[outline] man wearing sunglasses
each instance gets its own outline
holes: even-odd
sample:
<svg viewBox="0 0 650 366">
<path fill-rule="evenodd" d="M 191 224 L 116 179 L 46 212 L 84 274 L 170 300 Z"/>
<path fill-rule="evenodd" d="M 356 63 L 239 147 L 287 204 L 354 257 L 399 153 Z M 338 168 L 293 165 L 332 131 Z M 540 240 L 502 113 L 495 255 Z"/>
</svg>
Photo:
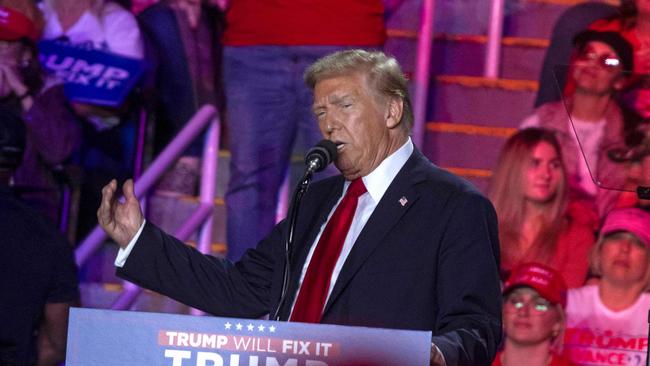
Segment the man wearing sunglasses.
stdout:
<svg viewBox="0 0 650 366">
<path fill-rule="evenodd" d="M 599 189 L 594 180 L 600 181 L 602 186 L 620 187 L 622 183 L 615 180 L 624 178 L 619 165 L 606 158 L 606 151 L 615 146 L 624 146 L 624 131 L 623 114 L 615 98 L 617 93 L 624 87 L 628 75 L 633 68 L 633 50 L 630 44 L 617 32 L 601 32 L 589 30 L 579 33 L 574 39 L 574 49 L 570 65 L 557 65 L 556 70 L 568 69 L 569 81 L 561 101 L 543 104 L 530 116 L 523 121 L 521 128 L 532 127 L 542 127 L 557 131 L 567 172 L 570 189 L 574 196 L 595 200 L 598 212 L 601 217 L 610 209 L 616 199 L 616 192 Z"/>
</svg>

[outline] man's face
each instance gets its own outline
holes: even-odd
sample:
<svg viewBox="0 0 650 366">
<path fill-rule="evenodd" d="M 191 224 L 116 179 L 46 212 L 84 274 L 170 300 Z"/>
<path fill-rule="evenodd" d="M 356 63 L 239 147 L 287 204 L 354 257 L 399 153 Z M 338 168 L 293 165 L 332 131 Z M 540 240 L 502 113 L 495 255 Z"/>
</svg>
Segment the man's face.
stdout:
<svg viewBox="0 0 650 366">
<path fill-rule="evenodd" d="M 325 137 L 337 144 L 338 156 L 335 164 L 348 181 L 369 174 L 389 155 L 402 145 L 405 141 L 396 138 L 397 134 L 395 130 L 402 128 L 398 123 L 401 116 L 401 104 L 376 95 L 369 86 L 364 75 L 356 73 L 350 75 L 333 77 L 319 81 L 314 87 L 314 102 L 313 109 L 319 124 L 319 128 Z M 400 107 L 397 113 L 393 103 L 398 103 Z"/>
<path fill-rule="evenodd" d="M 572 76 L 575 82 L 577 91 L 592 94 L 603 95 L 611 93 L 622 81 L 622 64 L 620 59 L 614 50 L 608 44 L 596 41 L 592 41 L 587 43 L 584 48 L 578 55 L 572 66 L 573 71 Z"/>
</svg>

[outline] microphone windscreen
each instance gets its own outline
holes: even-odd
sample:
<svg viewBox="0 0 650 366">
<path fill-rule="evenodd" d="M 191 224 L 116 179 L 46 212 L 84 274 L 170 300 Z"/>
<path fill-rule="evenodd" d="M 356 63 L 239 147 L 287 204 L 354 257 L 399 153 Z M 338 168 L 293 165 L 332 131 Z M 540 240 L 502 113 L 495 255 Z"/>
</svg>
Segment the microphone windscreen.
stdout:
<svg viewBox="0 0 650 366">
<path fill-rule="evenodd" d="M 329 140 L 326 139 L 322 140 L 309 150 L 305 158 L 305 162 L 308 163 L 316 158 L 319 162 L 319 167 L 315 170 L 318 172 L 324 170 L 327 165 L 336 160 L 337 156 L 337 148 L 335 143 Z"/>
</svg>

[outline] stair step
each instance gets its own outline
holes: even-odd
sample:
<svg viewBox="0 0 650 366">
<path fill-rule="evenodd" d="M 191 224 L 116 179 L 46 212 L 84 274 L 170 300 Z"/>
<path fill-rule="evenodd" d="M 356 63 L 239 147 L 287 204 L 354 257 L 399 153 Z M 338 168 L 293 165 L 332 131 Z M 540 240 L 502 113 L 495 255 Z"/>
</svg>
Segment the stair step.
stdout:
<svg viewBox="0 0 650 366">
<path fill-rule="evenodd" d="M 504 35 L 537 38 L 549 38 L 553 26 L 559 15 L 569 7 L 587 1 L 585 0 L 506 0 L 504 16 L 505 16 Z M 491 7 L 491 1 L 476 1 L 436 0 L 434 8 L 434 32 L 457 34 L 487 34 Z M 406 0 L 387 18 L 387 29 L 406 29 L 416 31 L 420 28 L 422 2 L 417 0 Z"/>
<path fill-rule="evenodd" d="M 487 191 L 487 187 L 492 174 L 492 170 L 458 167 L 442 166 L 440 167 L 462 177 L 474 185 L 480 191 L 484 193 Z"/>
<path fill-rule="evenodd" d="M 426 124 L 426 128 L 427 132 L 452 133 L 460 133 L 470 135 L 481 135 L 486 136 L 508 138 L 518 130 L 515 128 L 509 127 L 487 126 L 475 124 L 461 123 L 439 122 L 432 121 Z"/>
<path fill-rule="evenodd" d="M 548 1 L 524 0 L 509 0 L 506 4 L 504 19 L 503 34 L 509 36 L 527 37 L 536 38 L 550 38 L 554 24 L 559 17 L 567 8 L 581 2 L 565 1 Z"/>
<path fill-rule="evenodd" d="M 434 7 L 434 31 L 448 33 L 459 33 L 481 34 L 486 33 L 488 17 L 474 17 L 473 21 L 466 20 L 468 14 L 489 14 L 490 1 L 485 1 L 436 0 Z M 421 19 L 422 0 L 404 0 L 396 10 L 387 19 L 387 28 L 411 29 L 415 30 L 419 28 Z"/>
<path fill-rule="evenodd" d="M 463 34 L 438 33 L 434 35 L 433 40 L 438 42 L 443 41 L 449 42 L 468 43 L 487 44 L 488 37 L 485 35 Z M 549 40 L 544 38 L 509 37 L 503 37 L 501 42 L 502 46 L 518 46 L 536 48 L 547 48 L 549 44 Z M 386 30 L 387 37 L 390 39 L 408 39 L 412 41 L 417 41 L 419 38 L 419 31 L 415 30 L 390 28 Z"/>
<path fill-rule="evenodd" d="M 490 170 L 495 166 L 501 147 L 506 140 L 501 137 L 474 135 L 451 133 L 439 133 L 435 132 L 426 134 L 424 149 L 425 155 L 437 165 L 451 167 Z M 485 178 L 485 175 L 475 174 L 475 176 Z M 472 170 L 463 173 L 476 173 L 476 171 Z"/>
<path fill-rule="evenodd" d="M 461 75 L 478 77 L 483 74 L 486 50 L 485 36 L 463 36 L 443 35 L 435 40 L 432 50 L 432 58 L 430 71 L 432 75 Z M 539 39 L 506 38 L 503 43 L 500 70 L 502 77 L 508 79 L 527 79 L 540 74 L 546 47 L 547 41 Z M 388 53 L 396 55 L 406 75 L 413 75 L 417 58 L 417 48 L 416 39 L 408 37 L 388 39 L 384 48 Z"/>
<path fill-rule="evenodd" d="M 471 88 L 484 88 L 501 89 L 515 91 L 537 91 L 538 87 L 538 82 L 533 80 L 523 80 L 499 78 L 493 78 L 458 75 L 440 75 L 435 77 L 436 81 L 441 84 L 455 84 Z"/>
<path fill-rule="evenodd" d="M 430 89 L 428 107 L 429 120 L 454 122 L 467 121 L 472 121 L 480 125 L 489 126 L 493 124 L 498 127 L 518 127 L 522 119 L 532 113 L 533 109 L 534 93 L 537 83 L 532 81 L 519 80 L 489 79 L 476 77 L 458 76 L 440 76 L 435 78 L 436 84 Z"/>
</svg>

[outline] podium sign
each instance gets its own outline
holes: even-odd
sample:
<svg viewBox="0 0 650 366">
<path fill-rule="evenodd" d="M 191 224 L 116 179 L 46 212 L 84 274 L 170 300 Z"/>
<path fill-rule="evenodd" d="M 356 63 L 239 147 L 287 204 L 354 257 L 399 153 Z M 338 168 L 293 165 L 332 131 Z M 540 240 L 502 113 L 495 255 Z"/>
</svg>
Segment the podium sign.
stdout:
<svg viewBox="0 0 650 366">
<path fill-rule="evenodd" d="M 323 366 L 346 365 L 366 366 L 395 365 L 429 365 L 431 332 L 298 323 L 226 318 L 73 308 L 70 313 L 66 366 L 117 365 L 224 366 Z"/>
</svg>

